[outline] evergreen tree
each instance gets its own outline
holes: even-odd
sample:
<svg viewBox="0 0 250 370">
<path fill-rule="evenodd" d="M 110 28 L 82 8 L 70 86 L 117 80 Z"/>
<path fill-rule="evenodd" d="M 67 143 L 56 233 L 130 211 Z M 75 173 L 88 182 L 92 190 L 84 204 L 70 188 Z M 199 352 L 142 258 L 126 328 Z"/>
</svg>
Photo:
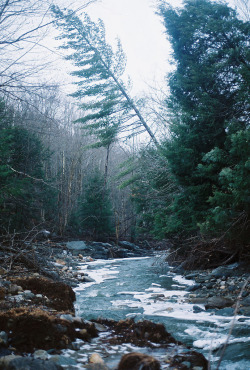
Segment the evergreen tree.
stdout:
<svg viewBox="0 0 250 370">
<path fill-rule="evenodd" d="M 103 237 L 109 235 L 113 232 L 112 224 L 111 220 L 112 212 L 111 204 L 109 198 L 109 193 L 106 186 L 104 188 L 104 179 L 100 172 L 96 170 L 94 174 L 88 178 L 87 183 L 84 188 L 84 194 L 80 201 L 79 205 L 79 209 L 77 213 L 78 223 L 84 234 L 85 233 L 89 232 L 93 237 L 98 238 Z"/>
<path fill-rule="evenodd" d="M 72 95 L 80 100 L 85 99 L 81 106 L 84 112 L 84 117 L 78 120 L 89 129 L 96 134 L 105 132 L 105 137 L 112 138 L 116 135 L 118 130 L 128 123 L 130 127 L 138 124 L 142 125 L 156 145 L 158 144 L 156 138 L 148 125 L 142 116 L 135 103 L 128 94 L 125 86 L 121 79 L 125 69 L 126 59 L 119 41 L 118 41 L 116 53 L 106 41 L 105 36 L 105 28 L 103 23 L 100 19 L 97 23 L 93 22 L 87 14 L 85 14 L 82 22 L 73 11 L 63 11 L 54 5 L 51 8 L 56 19 L 56 23 L 62 32 L 60 38 L 66 41 L 62 47 L 70 52 L 67 59 L 72 60 L 77 68 L 72 74 L 79 78 L 77 91 Z M 101 134 L 100 139 L 102 143 L 103 138 Z"/>
<path fill-rule="evenodd" d="M 165 223 L 167 232 L 184 230 L 188 231 L 197 230 L 199 225 L 210 232 L 215 233 L 217 228 L 227 230 L 244 214 L 245 224 L 249 217 L 249 150 L 249 89 L 250 83 L 249 54 L 249 23 L 238 20 L 235 11 L 224 4 L 203 0 L 186 0 L 182 9 L 173 9 L 162 2 L 159 8 L 173 49 L 173 56 L 176 63 L 176 70 L 169 75 L 170 97 L 168 104 L 175 117 L 171 125 L 171 139 L 164 144 L 169 165 L 180 187 L 179 194 L 169 209 L 173 221 L 169 223 L 170 218 L 166 217 Z"/>
<path fill-rule="evenodd" d="M 0 107 L 0 201 L 0 230 L 4 233 L 8 231 L 28 229 L 43 221 L 42 213 L 46 213 L 46 209 L 49 210 L 49 201 L 51 201 L 53 196 L 51 190 L 47 187 L 43 181 L 43 161 L 47 158 L 48 154 L 44 149 L 39 139 L 32 134 L 27 130 L 15 125 L 18 118 L 18 112 L 14 115 L 10 109 L 5 106 L 4 102 L 0 102 Z"/>
</svg>

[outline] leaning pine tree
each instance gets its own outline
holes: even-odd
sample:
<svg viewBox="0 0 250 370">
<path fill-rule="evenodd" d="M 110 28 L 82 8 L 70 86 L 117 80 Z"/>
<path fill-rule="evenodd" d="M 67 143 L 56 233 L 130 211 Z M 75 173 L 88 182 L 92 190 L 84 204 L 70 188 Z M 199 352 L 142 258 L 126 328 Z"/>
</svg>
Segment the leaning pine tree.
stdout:
<svg viewBox="0 0 250 370">
<path fill-rule="evenodd" d="M 105 28 L 103 22 L 100 20 L 96 23 L 92 21 L 88 15 L 84 14 L 83 22 L 72 10 L 63 11 L 56 6 L 52 6 L 51 9 L 56 21 L 57 27 L 61 30 L 61 34 L 59 38 L 65 40 L 63 48 L 69 51 L 67 59 L 72 60 L 77 68 L 72 74 L 80 79 L 76 83 L 78 88 L 73 96 L 81 100 L 81 107 L 84 111 L 84 115 L 79 121 L 92 132 L 100 134 L 100 145 L 108 147 L 116 136 L 119 130 L 126 130 L 130 127 L 143 127 L 149 135 L 154 143 L 158 145 L 156 138 L 133 100 L 129 95 L 125 86 L 121 79 L 123 73 L 125 68 L 126 60 L 119 41 L 118 42 L 117 51 L 114 53 L 111 47 L 106 41 L 105 36 Z"/>
</svg>

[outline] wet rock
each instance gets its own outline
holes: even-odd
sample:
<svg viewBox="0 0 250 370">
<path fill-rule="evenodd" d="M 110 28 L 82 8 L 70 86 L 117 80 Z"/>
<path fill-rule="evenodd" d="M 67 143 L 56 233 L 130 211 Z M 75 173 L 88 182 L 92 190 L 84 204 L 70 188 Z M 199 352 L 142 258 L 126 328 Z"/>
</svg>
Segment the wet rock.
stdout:
<svg viewBox="0 0 250 370">
<path fill-rule="evenodd" d="M 193 312 L 196 313 L 204 312 L 205 310 L 202 308 L 196 305 L 194 305 L 193 308 Z"/>
<path fill-rule="evenodd" d="M 94 353 L 90 355 L 89 359 L 89 363 L 93 363 L 104 364 L 104 361 L 98 353 Z"/>
<path fill-rule="evenodd" d="M 109 370 L 109 368 L 104 364 L 97 364 L 94 363 L 90 364 L 85 365 L 84 369 L 85 367 L 85 369 L 96 370 Z"/>
<path fill-rule="evenodd" d="M 23 293 L 24 298 L 27 299 L 33 299 L 35 296 L 36 295 L 29 290 L 25 290 Z"/>
<path fill-rule="evenodd" d="M 8 335 L 5 331 L 1 331 L 0 334 L 0 346 L 2 345 L 6 346 L 8 343 Z"/>
<path fill-rule="evenodd" d="M 86 245 L 85 242 L 81 241 L 71 241 L 73 242 L 68 242 L 66 245 L 67 249 L 75 256 L 76 256 L 80 255 L 78 254 L 84 252 L 86 253 L 89 249 L 90 250 L 89 246 Z"/>
<path fill-rule="evenodd" d="M 219 308 L 219 309 L 232 306 L 234 302 L 234 301 L 228 298 L 220 297 L 210 297 L 210 299 L 209 297 L 206 305 L 205 303 L 205 307 L 206 311 L 208 309 Z"/>
<path fill-rule="evenodd" d="M 38 359 L 47 360 L 49 356 L 48 352 L 44 350 L 37 350 L 33 353 L 33 357 L 36 359 Z"/>
<path fill-rule="evenodd" d="M 140 250 L 140 247 L 139 247 L 133 243 L 131 243 L 127 241 L 120 241 L 119 240 L 118 245 L 124 248 L 132 251 L 136 251 Z"/>
<path fill-rule="evenodd" d="M 127 369 L 133 370 L 137 370 L 139 369 L 144 370 L 148 369 L 153 370 L 160 370 L 160 364 L 158 360 L 151 356 L 137 352 L 133 352 L 122 356 L 118 366 L 118 370 L 129 370 Z"/>
<path fill-rule="evenodd" d="M 233 273 L 233 271 L 240 265 L 237 263 L 236 263 L 229 265 L 225 266 L 221 266 L 213 270 L 210 275 L 212 277 L 220 278 L 225 277 L 231 276 Z"/>
<path fill-rule="evenodd" d="M 62 355 L 52 355 L 50 358 L 50 362 L 58 366 L 59 366 L 60 369 L 70 368 L 72 365 L 73 367 L 77 365 L 76 361 L 73 358 L 64 356 Z"/>
<path fill-rule="evenodd" d="M 242 298 L 241 304 L 244 306 L 250 306 L 250 296 L 247 297 L 243 299 Z"/>
<path fill-rule="evenodd" d="M 197 277 L 197 273 L 192 273 L 185 276 L 185 278 L 189 280 L 192 280 L 196 278 Z"/>
<path fill-rule="evenodd" d="M 234 308 L 228 307 L 225 308 L 217 310 L 215 314 L 217 315 L 224 316 L 233 316 L 234 314 Z"/>
<path fill-rule="evenodd" d="M 11 295 L 15 295 L 18 294 L 19 290 L 20 290 L 18 285 L 14 284 L 12 284 L 8 289 L 8 293 L 13 294 Z"/>
<path fill-rule="evenodd" d="M 96 281 L 92 278 L 88 276 L 83 276 L 82 279 L 83 282 L 94 282 Z"/>
<path fill-rule="evenodd" d="M 63 368 L 59 365 L 51 361 L 45 361 L 40 359 L 36 359 L 29 357 L 24 357 L 12 355 L 8 355 L 10 356 L 5 356 L 0 358 L 0 370 L 19 370 L 23 369 L 28 370 L 63 370 Z"/>
<path fill-rule="evenodd" d="M 195 291 L 201 288 L 202 287 L 201 284 L 195 284 L 195 285 L 188 287 L 188 289 L 187 290 L 191 292 L 194 291 Z"/>
</svg>

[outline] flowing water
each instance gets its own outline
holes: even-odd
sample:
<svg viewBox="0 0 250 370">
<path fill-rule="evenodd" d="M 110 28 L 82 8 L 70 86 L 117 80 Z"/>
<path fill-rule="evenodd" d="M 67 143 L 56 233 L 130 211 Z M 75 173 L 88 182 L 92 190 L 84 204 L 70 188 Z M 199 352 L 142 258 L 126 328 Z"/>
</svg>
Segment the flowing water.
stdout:
<svg viewBox="0 0 250 370">
<path fill-rule="evenodd" d="M 152 257 L 106 260 L 99 260 L 81 265 L 81 271 L 87 272 L 96 282 L 80 284 L 75 290 L 77 295 L 76 314 L 86 319 L 104 318 L 118 320 L 130 317 L 135 318 L 135 320 L 148 319 L 158 323 L 163 323 L 168 331 L 177 339 L 203 353 L 211 362 L 211 369 L 216 369 L 216 363 L 219 357 L 219 351 L 225 342 L 229 331 L 232 325 L 232 317 L 219 316 L 207 312 L 193 313 L 193 304 L 186 302 L 187 287 L 195 282 L 183 278 L 179 275 L 173 273 L 166 265 L 161 263 L 161 257 Z M 249 335 L 250 317 L 237 316 L 233 327 L 233 331 L 222 362 L 220 369 L 233 370 L 250 370 L 250 340 Z M 142 350 L 129 345 L 111 347 L 107 349 L 95 339 L 92 344 L 83 344 L 80 353 L 84 364 L 87 352 L 100 352 L 109 366 L 115 366 L 121 355 L 133 350 Z M 161 359 L 165 356 L 161 349 L 151 353 Z"/>
</svg>

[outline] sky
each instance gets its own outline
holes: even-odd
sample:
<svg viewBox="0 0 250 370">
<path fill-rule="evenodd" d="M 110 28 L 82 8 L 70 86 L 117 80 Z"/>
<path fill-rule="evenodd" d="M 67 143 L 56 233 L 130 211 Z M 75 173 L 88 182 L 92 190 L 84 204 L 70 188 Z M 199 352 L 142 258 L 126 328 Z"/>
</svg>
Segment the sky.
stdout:
<svg viewBox="0 0 250 370">
<path fill-rule="evenodd" d="M 166 36 L 164 27 L 161 19 L 156 13 L 158 0 L 97 0 L 85 9 L 94 22 L 99 18 L 103 19 L 106 29 L 107 41 L 114 47 L 117 36 L 121 41 L 122 45 L 127 58 L 126 74 L 131 78 L 133 88 L 132 89 L 133 94 L 140 95 L 149 92 L 151 88 L 166 89 L 166 74 L 174 67 L 170 64 L 171 54 L 171 48 Z M 84 0 L 55 0 L 60 6 L 67 7 L 75 10 L 84 4 Z M 182 0 L 166 0 L 166 3 L 170 3 L 173 7 L 178 7 L 182 5 Z M 228 0 L 232 7 L 236 2 L 242 0 Z"/>
<path fill-rule="evenodd" d="M 132 82 L 132 92 L 139 95 L 147 92 L 151 86 L 159 88 L 166 86 L 165 77 L 171 67 L 169 63 L 171 50 L 170 46 L 164 31 L 164 27 L 159 16 L 155 14 L 156 8 L 157 0 L 100 0 L 88 6 L 85 10 L 94 22 L 99 18 L 104 21 L 107 41 L 114 47 L 118 36 L 121 41 L 122 45 L 127 58 L 126 75 L 129 76 Z M 82 4 L 82 0 L 69 1 L 67 0 L 56 0 L 58 4 L 75 9 Z M 176 6 L 181 4 L 181 0 L 170 0 Z"/>
</svg>

